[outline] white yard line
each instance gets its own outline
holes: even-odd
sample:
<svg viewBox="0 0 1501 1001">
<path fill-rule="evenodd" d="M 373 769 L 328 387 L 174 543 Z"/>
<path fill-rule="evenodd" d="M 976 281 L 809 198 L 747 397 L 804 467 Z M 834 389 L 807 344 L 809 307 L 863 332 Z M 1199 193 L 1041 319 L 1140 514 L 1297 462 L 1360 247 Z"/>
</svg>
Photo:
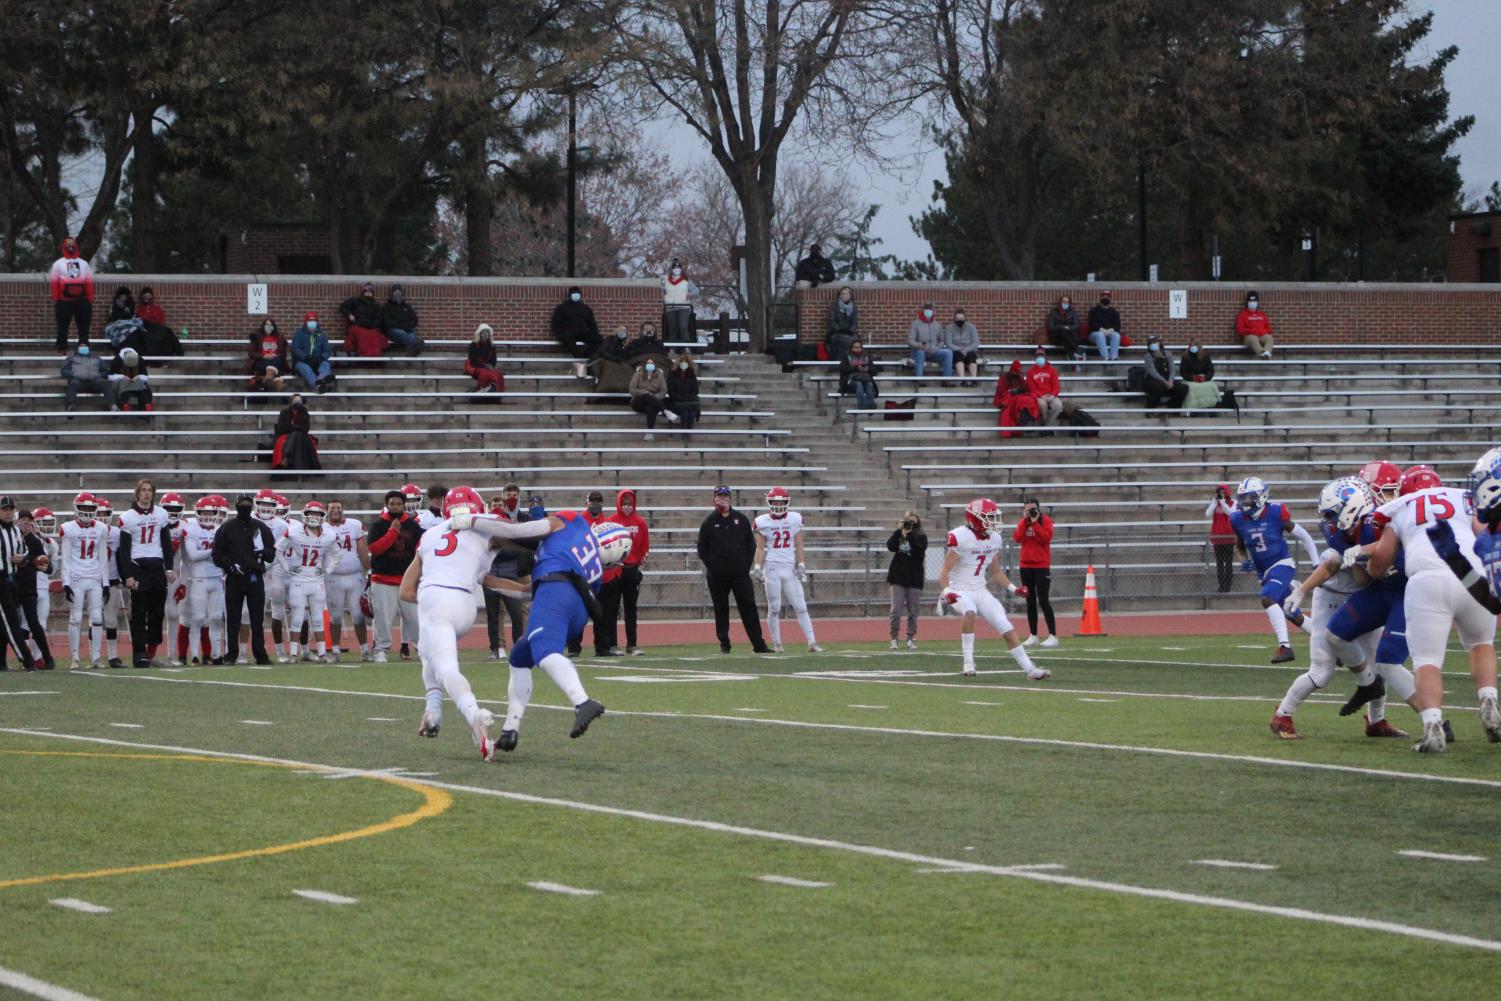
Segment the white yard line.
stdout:
<svg viewBox="0 0 1501 1001">
<path fill-rule="evenodd" d="M 126 729 L 143 729 L 145 725 L 130 723 L 125 723 L 113 722 L 107 725 L 112 727 Z"/>
<path fill-rule="evenodd" d="M 1100 698 L 1080 697 L 1077 701 L 1089 703 L 1115 703 L 1119 702 L 1119 699 L 1111 698 Z"/>
<path fill-rule="evenodd" d="M 737 712 L 761 713 L 769 711 L 763 708 L 743 707 L 737 707 L 731 710 Z"/>
<path fill-rule="evenodd" d="M 865 710 L 884 710 L 889 708 L 889 706 L 883 705 L 861 704 L 851 704 L 846 707 Z"/>
<path fill-rule="evenodd" d="M 49 901 L 52 905 L 92 915 L 111 914 L 111 909 L 102 905 L 98 905 L 76 898 L 57 898 Z"/>
<path fill-rule="evenodd" d="M 91 996 L 40 980 L 20 972 L 0 967 L 0 986 L 8 987 L 25 994 L 48 1001 L 98 1001 Z"/>
<path fill-rule="evenodd" d="M 246 725 L 265 726 L 275 725 L 273 721 L 269 721 L 249 719 L 245 719 L 238 721 L 241 723 Z"/>
<path fill-rule="evenodd" d="M 1217 859 L 1195 859 L 1193 864 L 1217 868 L 1250 870 L 1257 871 L 1272 871 L 1277 869 L 1278 865 Z"/>
<path fill-rule="evenodd" d="M 0 697 L 57 695 L 62 693 L 58 691 L 19 691 L 15 692 L 0 692 Z"/>
<path fill-rule="evenodd" d="M 351 905 L 357 903 L 357 899 L 325 891 L 301 889 L 294 889 L 292 894 L 306 899 L 336 905 Z"/>
<path fill-rule="evenodd" d="M 390 722 L 401 722 L 401 720 L 396 718 L 376 717 L 366 717 L 367 721 Z"/>
<path fill-rule="evenodd" d="M 1399 850 L 1397 854 L 1406 857 L 1433 860 L 1471 863 L 1475 863 L 1487 861 L 1487 857 L 1472 855 L 1440 853 L 1421 850 Z"/>
<path fill-rule="evenodd" d="M 875 846 L 597 804 L 538 796 L 505 790 L 443 782 L 429 782 L 435 787 L 482 796 L 725 834 L 936 867 L 970 867 L 994 875 L 1102 892 L 1369 931 L 1491 952 L 1501 953 L 1501 941 L 1352 915 L 1343 915 L 1159 888 L 972 863 Z M 325 770 L 329 765 L 224 751 L 58 734 L 41 734 L 18 728 L 0 728 L 0 732 L 88 743 L 143 748 L 180 753 L 215 755 Z M 1450 780 L 1501 788 L 1501 782 L 1478 780 Z M 1379 770 L 1330 766 L 1342 771 L 1369 772 L 1380 774 Z M 1386 773 L 1396 777 L 1420 777 L 1406 773 Z M 70 1001 L 72 996 L 57 996 Z"/>
<path fill-rule="evenodd" d="M 756 877 L 758 881 L 771 884 L 802 888 L 825 888 L 833 885 L 826 882 L 814 881 L 779 875 L 768 874 Z"/>
<path fill-rule="evenodd" d="M 591 889 L 579 888 L 557 883 L 545 881 L 535 881 L 527 883 L 528 887 L 536 890 L 566 895 L 585 897 L 598 896 L 601 891 Z"/>
<path fill-rule="evenodd" d="M 999 706 L 1004 704 L 999 702 L 977 701 L 972 701 L 966 700 L 961 704 L 979 706 Z"/>
</svg>

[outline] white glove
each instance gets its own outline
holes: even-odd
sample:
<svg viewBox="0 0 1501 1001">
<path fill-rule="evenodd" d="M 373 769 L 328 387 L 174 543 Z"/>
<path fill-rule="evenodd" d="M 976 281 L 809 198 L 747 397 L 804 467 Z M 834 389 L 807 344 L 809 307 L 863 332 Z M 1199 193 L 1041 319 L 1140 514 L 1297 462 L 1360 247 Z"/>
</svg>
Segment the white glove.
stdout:
<svg viewBox="0 0 1501 1001">
<path fill-rule="evenodd" d="M 1345 570 L 1356 566 L 1358 562 L 1364 558 L 1363 547 L 1356 545 L 1346 549 L 1343 555 L 1341 565 Z"/>
<path fill-rule="evenodd" d="M 795 568 L 795 577 L 800 582 L 807 582 L 808 578 L 808 571 L 804 563 L 798 563 Z"/>
<path fill-rule="evenodd" d="M 764 568 L 760 566 L 753 566 L 750 572 L 752 579 L 757 582 L 764 582 L 765 578 Z"/>
<path fill-rule="evenodd" d="M 1290 616 L 1297 614 L 1305 595 L 1302 584 L 1295 584 L 1287 597 L 1283 603 L 1283 608 L 1286 614 Z"/>
<path fill-rule="evenodd" d="M 473 514 L 465 509 L 453 512 L 450 516 L 450 527 L 455 530 L 466 530 L 473 526 Z"/>
</svg>

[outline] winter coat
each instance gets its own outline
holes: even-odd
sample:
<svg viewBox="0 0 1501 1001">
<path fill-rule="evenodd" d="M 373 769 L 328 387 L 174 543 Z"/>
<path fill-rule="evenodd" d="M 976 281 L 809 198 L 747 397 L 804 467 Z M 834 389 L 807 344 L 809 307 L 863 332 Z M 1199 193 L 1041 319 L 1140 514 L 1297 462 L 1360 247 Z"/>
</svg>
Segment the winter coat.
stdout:
<svg viewBox="0 0 1501 1001">
<path fill-rule="evenodd" d="M 893 532 L 887 543 L 887 550 L 893 553 L 886 580 L 889 585 L 923 589 L 925 582 L 925 556 L 928 544 L 927 536 L 918 528 L 911 531 L 904 539 L 900 529 Z"/>
<path fill-rule="evenodd" d="M 1029 390 L 1019 361 L 1014 360 L 1009 369 L 998 378 L 996 391 L 993 398 L 993 405 L 999 409 L 998 425 L 1003 429 L 1000 434 L 1003 439 L 1021 435 L 1021 431 L 1009 429 L 1041 424 L 1041 411 L 1037 399 Z"/>
<path fill-rule="evenodd" d="M 1071 354 L 1077 350 L 1079 335 L 1079 317 L 1073 309 L 1064 310 L 1060 304 L 1051 310 L 1047 319 L 1047 329 L 1050 342 L 1055 346 Z"/>
<path fill-rule="evenodd" d="M 380 309 L 380 328 L 384 330 L 397 329 L 415 333 L 419 322 L 415 309 L 404 299 L 400 302 L 389 300 Z"/>
<path fill-rule="evenodd" d="M 475 340 L 471 342 L 468 348 L 466 364 L 466 375 L 471 369 L 495 369 L 497 365 L 497 353 L 492 341 Z"/>
<path fill-rule="evenodd" d="M 645 394 L 653 395 L 659 401 L 666 398 L 668 385 L 660 367 L 648 374 L 644 366 L 637 367 L 630 381 L 629 394 L 632 398 Z"/>
<path fill-rule="evenodd" d="M 836 335 L 841 335 L 853 338 L 859 337 L 859 327 L 858 306 L 853 300 L 847 304 L 843 304 L 836 298 L 830 313 L 826 338 Z"/>
<path fill-rule="evenodd" d="M 65 359 L 61 368 L 61 377 L 66 380 L 85 380 L 104 379 L 107 373 L 107 362 L 99 354 L 91 352 L 87 357 L 75 351 Z"/>
<path fill-rule="evenodd" d="M 294 334 L 291 344 L 291 354 L 294 361 L 306 363 L 316 371 L 321 364 L 331 358 L 332 354 L 328 338 L 321 328 L 317 332 L 309 331 L 304 323 Z"/>
<path fill-rule="evenodd" d="M 1090 332 L 1105 330 L 1113 330 L 1121 332 L 1119 311 L 1112 306 L 1097 304 L 1090 309 L 1088 316 L 1088 328 Z"/>
<path fill-rule="evenodd" d="M 165 317 L 163 308 L 158 303 L 154 302 L 140 305 L 136 308 L 135 315 L 145 323 L 165 326 Z"/>
<path fill-rule="evenodd" d="M 1149 350 L 1145 363 L 1145 380 L 1150 383 L 1159 383 L 1169 389 L 1179 378 L 1176 369 L 1176 363 L 1165 351 L 1154 353 Z"/>
<path fill-rule="evenodd" d="M 578 340 L 591 341 L 599 336 L 599 329 L 591 307 L 583 301 L 576 302 L 566 298 L 554 308 L 551 320 L 551 330 L 554 338 L 570 353 Z"/>
<path fill-rule="evenodd" d="M 944 346 L 944 337 L 943 328 L 936 318 L 932 320 L 925 320 L 920 315 L 910 323 L 906 339 L 908 347 L 915 350 L 933 351 L 940 349 Z"/>
<path fill-rule="evenodd" d="M 367 298 L 362 293 L 344 301 L 339 308 L 340 315 L 346 317 L 353 316 L 352 325 L 378 330 L 382 328 L 382 307 L 373 297 Z"/>
<path fill-rule="evenodd" d="M 694 404 L 699 404 L 699 383 L 697 373 L 691 368 L 686 371 L 680 370 L 675 367 L 666 379 L 668 398 L 673 405 Z"/>
<path fill-rule="evenodd" d="M 857 378 L 870 380 L 877 396 L 879 396 L 879 384 L 874 382 L 877 369 L 877 365 L 872 355 L 862 352 L 859 356 L 847 352 L 840 360 L 840 393 L 845 394 L 851 393 L 850 383 Z"/>
<path fill-rule="evenodd" d="M 278 372 L 286 375 L 291 370 L 288 361 L 289 344 L 279 331 L 271 335 L 265 335 L 261 329 L 250 333 L 248 340 L 246 374 L 255 374 L 257 363 L 269 362 L 277 368 Z"/>
<path fill-rule="evenodd" d="M 949 323 L 944 330 L 943 346 L 952 350 L 957 354 L 966 354 L 973 351 L 978 351 L 980 344 L 980 337 L 977 327 L 967 319 L 962 326 L 954 322 Z"/>
<path fill-rule="evenodd" d="M 811 254 L 796 263 L 794 281 L 807 281 L 812 288 L 820 284 L 827 284 L 835 281 L 835 273 L 832 263 L 828 258 L 821 255 L 815 256 Z"/>
<path fill-rule="evenodd" d="M 1214 379 L 1215 371 L 1213 362 L 1208 352 L 1201 347 L 1197 355 L 1185 351 L 1180 358 L 1179 368 L 1182 378 L 1189 382 L 1210 381 Z"/>
</svg>

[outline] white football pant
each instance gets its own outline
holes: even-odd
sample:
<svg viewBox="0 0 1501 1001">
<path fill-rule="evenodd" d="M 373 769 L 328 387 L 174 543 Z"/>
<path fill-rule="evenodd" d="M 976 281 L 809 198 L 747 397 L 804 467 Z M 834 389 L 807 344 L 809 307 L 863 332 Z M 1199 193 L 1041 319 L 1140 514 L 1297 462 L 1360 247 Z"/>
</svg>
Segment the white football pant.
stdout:
<svg viewBox="0 0 1501 1001">
<path fill-rule="evenodd" d="M 470 725 L 478 705 L 469 682 L 460 671 L 457 643 L 475 624 L 477 608 L 473 593 L 430 585 L 419 590 L 416 606 L 420 624 L 420 640 L 417 645 L 422 665 L 422 678 L 430 707 L 437 692 L 445 690 Z M 396 588 L 389 585 L 373 584 L 372 601 L 376 587 L 396 593 Z M 377 605 L 377 630 L 381 620 Z M 441 708 L 440 695 L 437 704 Z"/>
<path fill-rule="evenodd" d="M 69 606 L 69 620 L 68 631 L 71 655 L 74 660 L 79 660 L 81 631 L 86 608 L 91 629 L 91 660 L 96 661 L 101 659 L 104 638 L 103 623 L 103 604 L 102 596 L 103 582 L 99 580 L 77 580 L 71 586 L 75 598 Z"/>
<path fill-rule="evenodd" d="M 987 590 L 956 590 L 958 599 L 950 608 L 962 615 L 972 613 L 987 623 L 1002 636 L 1014 630 L 1001 602 Z"/>
<path fill-rule="evenodd" d="M 765 587 L 768 604 L 767 620 L 772 644 L 781 645 L 781 612 L 784 601 L 792 607 L 805 639 L 810 645 L 816 642 L 811 618 L 808 612 L 802 583 L 797 578 L 794 567 L 767 565 L 765 569 Z"/>
<path fill-rule="evenodd" d="M 1408 648 L 1414 668 L 1425 665 L 1443 666 L 1450 625 L 1456 626 L 1464 649 L 1468 651 L 1476 646 L 1494 643 L 1497 619 L 1471 596 L 1456 576 L 1446 570 L 1424 570 L 1409 579 L 1405 594 Z"/>
<path fill-rule="evenodd" d="M 305 620 L 309 625 L 309 646 L 316 645 L 320 653 L 327 652 L 323 634 L 323 615 L 327 608 L 326 593 L 323 579 L 306 580 L 298 578 L 290 581 L 286 591 L 286 610 L 289 617 L 286 621 L 288 631 L 286 635 L 290 650 L 294 653 L 298 652 L 300 632 Z"/>
<path fill-rule="evenodd" d="M 186 612 L 187 623 L 189 627 L 189 657 L 197 656 L 200 649 L 200 630 L 205 627 L 209 628 L 211 657 L 223 657 L 225 649 L 226 602 L 223 579 L 218 577 L 191 578 L 189 583 Z"/>
</svg>

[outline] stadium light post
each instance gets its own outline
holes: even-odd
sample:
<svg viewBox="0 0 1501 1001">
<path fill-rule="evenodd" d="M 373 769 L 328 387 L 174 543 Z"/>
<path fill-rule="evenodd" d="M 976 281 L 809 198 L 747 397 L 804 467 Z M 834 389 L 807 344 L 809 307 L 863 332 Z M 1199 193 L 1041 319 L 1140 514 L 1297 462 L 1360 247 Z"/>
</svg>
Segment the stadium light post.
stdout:
<svg viewBox="0 0 1501 1001">
<path fill-rule="evenodd" d="M 553 91 L 565 96 L 567 101 L 566 208 L 566 231 L 567 277 L 576 278 L 576 224 L 578 151 L 576 113 L 577 97 L 579 93 L 598 89 L 598 84 L 588 81 L 570 83 Z"/>
</svg>

